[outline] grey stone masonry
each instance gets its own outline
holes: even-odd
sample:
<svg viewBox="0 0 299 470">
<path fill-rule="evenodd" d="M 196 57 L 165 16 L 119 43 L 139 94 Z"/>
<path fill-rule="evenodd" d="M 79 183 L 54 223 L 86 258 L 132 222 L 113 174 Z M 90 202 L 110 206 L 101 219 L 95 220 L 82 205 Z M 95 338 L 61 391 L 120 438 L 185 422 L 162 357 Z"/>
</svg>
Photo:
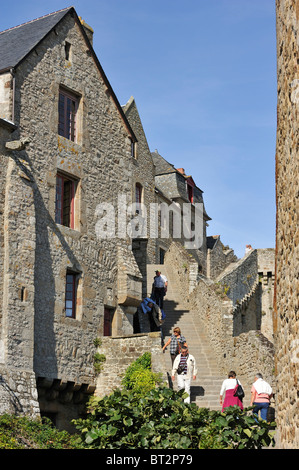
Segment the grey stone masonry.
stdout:
<svg viewBox="0 0 299 470">
<path fill-rule="evenodd" d="M 118 388 L 122 388 L 121 381 L 129 365 L 146 352 L 151 353 L 152 368 L 153 372 L 160 373 L 163 382 L 167 384 L 167 378 L 164 357 L 161 348 L 161 339 L 159 331 L 145 334 L 137 334 L 129 336 L 107 337 L 103 338 L 102 345 L 98 348 L 99 353 L 104 354 L 106 358 L 103 369 L 97 379 L 97 385 L 95 395 L 102 397 L 111 393 Z"/>
<path fill-rule="evenodd" d="M 96 381 L 93 363 L 94 339 L 103 335 L 106 308 L 111 312 L 109 329 L 113 335 L 133 333 L 133 315 L 142 298 L 142 278 L 127 237 L 98 237 L 97 224 L 101 221 L 99 207 L 103 203 L 117 209 L 119 194 L 126 196 L 128 203 L 132 202 L 132 172 L 134 164 L 130 145 L 136 138 L 106 78 L 74 10 L 70 9 L 15 69 L 13 76 L 5 77 L 13 87 L 14 93 L 0 93 L 0 99 L 5 100 L 3 123 L 15 118 L 11 134 L 0 126 L 1 138 L 0 156 L 1 160 L 0 199 L 1 234 L 0 255 L 0 301 L 0 365 L 8 372 L 11 368 L 28 371 L 43 381 L 76 384 L 75 390 L 87 385 L 92 388 Z M 59 94 L 62 89 L 77 102 L 75 139 L 64 137 L 58 132 L 59 110 Z M 56 223 L 57 173 L 72 183 L 75 189 L 72 198 L 72 224 Z M 66 277 L 70 272 L 76 280 L 76 312 L 72 317 L 66 315 Z M 52 402 L 43 399 L 43 412 L 50 412 Z M 4 383 L 8 382 L 3 371 Z M 66 57 L 66 43 L 69 53 Z"/>
<path fill-rule="evenodd" d="M 276 204 L 277 210 L 276 229 L 274 322 L 274 329 L 276 360 L 275 364 L 278 386 L 277 399 L 279 403 L 277 417 L 277 431 L 279 446 L 286 449 L 299 449 L 299 415 L 298 411 L 299 357 L 299 247 L 299 226 L 298 222 L 299 206 L 298 143 L 299 139 L 299 84 L 298 61 L 299 37 L 299 0 L 276 0 L 277 61 L 277 130 L 276 153 Z"/>
<path fill-rule="evenodd" d="M 194 351 L 201 367 L 198 379 L 194 384 L 193 395 L 197 403 L 219 408 L 218 400 L 221 384 L 230 370 L 235 370 L 245 389 L 246 396 L 245 405 L 250 406 L 250 391 L 256 371 L 260 371 L 276 390 L 276 381 L 273 373 L 274 361 L 274 345 L 254 326 L 244 331 L 240 328 L 236 332 L 236 316 L 233 303 L 214 281 L 201 276 L 196 286 L 190 290 L 190 268 L 194 262 L 182 247 L 174 244 L 166 255 L 164 265 L 160 267 L 162 273 L 167 273 L 168 281 L 167 295 L 164 299 L 166 315 L 166 321 L 162 327 L 164 335 L 168 337 L 175 326 L 180 326 L 190 348 L 190 352 Z M 252 254 L 252 258 L 256 260 L 256 254 Z"/>
</svg>

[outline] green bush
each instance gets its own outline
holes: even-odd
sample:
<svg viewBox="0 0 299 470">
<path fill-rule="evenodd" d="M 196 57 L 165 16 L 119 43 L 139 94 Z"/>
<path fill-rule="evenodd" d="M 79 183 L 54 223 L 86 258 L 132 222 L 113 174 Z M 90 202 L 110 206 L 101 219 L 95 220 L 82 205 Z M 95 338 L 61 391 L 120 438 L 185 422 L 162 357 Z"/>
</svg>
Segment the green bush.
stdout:
<svg viewBox="0 0 299 470">
<path fill-rule="evenodd" d="M 81 439 L 77 435 L 75 436 L 71 435 L 65 431 L 59 431 L 55 428 L 54 428 L 49 419 L 42 419 L 32 420 L 26 417 L 18 417 L 14 415 L 4 414 L 0 416 L 0 449 L 73 449 L 82 447 Z"/>
<path fill-rule="evenodd" d="M 250 413 L 250 409 L 242 411 L 237 407 L 229 407 L 225 413 L 199 408 L 194 404 L 187 404 L 183 402 L 184 391 L 176 392 L 166 387 L 159 387 L 151 390 L 142 396 L 132 390 L 117 390 L 112 394 L 101 399 L 94 397 L 90 400 L 88 410 L 88 418 L 73 421 L 81 434 L 82 440 L 88 448 L 119 449 L 246 449 L 256 449 L 272 445 L 274 441 L 271 431 L 273 422 L 271 426 L 264 421 L 256 422 Z"/>
<path fill-rule="evenodd" d="M 97 352 L 97 353 L 94 354 L 93 361 L 94 369 L 96 374 L 98 374 L 102 371 L 104 364 L 104 363 L 106 360 L 106 359 L 105 355 Z"/>
<path fill-rule="evenodd" d="M 53 427 L 49 420 L 31 420 L 27 418 L 8 415 L 0 415 L 0 449 L 26 449 L 30 448 L 41 449 L 74 449 L 78 448 L 99 449 L 257 449 L 275 444 L 273 436 L 274 423 L 269 424 L 261 419 L 257 423 L 251 413 L 252 407 L 242 411 L 236 406 L 227 408 L 224 413 L 203 408 L 198 408 L 196 404 L 186 404 L 183 400 L 186 395 L 183 391 L 177 392 L 167 387 L 156 386 L 160 377 L 151 371 L 151 353 L 146 353 L 128 367 L 122 382 L 123 390 L 118 389 L 105 398 L 91 397 L 87 407 L 87 418 L 73 421 L 78 431 L 78 435 L 71 435 L 64 431 L 59 431 Z"/>
<path fill-rule="evenodd" d="M 161 378 L 160 374 L 156 374 L 151 371 L 151 355 L 148 351 L 141 356 L 128 367 L 124 376 L 122 380 L 122 385 L 125 389 L 134 391 L 139 394 L 144 394 L 152 389 L 161 382 Z"/>
</svg>

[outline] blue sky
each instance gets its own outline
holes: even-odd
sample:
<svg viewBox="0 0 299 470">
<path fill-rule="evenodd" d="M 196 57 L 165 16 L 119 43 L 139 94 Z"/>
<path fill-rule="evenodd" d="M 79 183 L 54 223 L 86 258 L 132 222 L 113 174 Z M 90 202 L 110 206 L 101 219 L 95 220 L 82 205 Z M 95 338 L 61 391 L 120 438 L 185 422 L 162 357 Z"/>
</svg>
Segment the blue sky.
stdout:
<svg viewBox="0 0 299 470">
<path fill-rule="evenodd" d="M 179 168 L 183 167 L 203 191 L 206 210 L 211 219 L 207 235 L 220 235 L 223 243 L 234 249 L 238 257 L 243 257 L 246 243 L 256 248 L 270 248 L 275 246 L 275 158 L 276 132 L 276 55 L 275 0 L 79 0 L 67 3 L 67 0 L 14 0 L 13 5 L 2 1 L 0 19 L 0 31 L 66 7 L 74 6 L 77 12 L 94 30 L 94 49 L 121 105 L 134 95 L 151 151 L 157 149 L 164 158 Z"/>
</svg>

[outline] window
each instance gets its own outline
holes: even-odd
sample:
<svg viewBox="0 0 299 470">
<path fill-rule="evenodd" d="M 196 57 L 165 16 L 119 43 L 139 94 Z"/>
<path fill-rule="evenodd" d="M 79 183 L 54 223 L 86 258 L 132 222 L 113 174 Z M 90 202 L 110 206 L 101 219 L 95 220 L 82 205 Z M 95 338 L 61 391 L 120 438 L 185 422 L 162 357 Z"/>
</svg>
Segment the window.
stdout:
<svg viewBox="0 0 299 470">
<path fill-rule="evenodd" d="M 69 42 L 65 42 L 65 58 L 68 62 L 70 59 L 71 44 Z"/>
<path fill-rule="evenodd" d="M 59 115 L 58 130 L 58 134 L 70 140 L 75 142 L 76 138 L 76 118 L 78 106 L 78 97 L 66 91 L 60 90 L 59 95 Z"/>
<path fill-rule="evenodd" d="M 135 190 L 135 201 L 137 204 L 141 204 L 142 200 L 142 187 L 140 183 L 136 183 Z"/>
<path fill-rule="evenodd" d="M 67 270 L 66 279 L 65 302 L 65 313 L 66 317 L 75 318 L 76 318 L 76 311 L 77 295 L 78 283 L 79 275 L 76 273 Z"/>
<path fill-rule="evenodd" d="M 142 216 L 142 205 L 141 207 L 142 199 L 142 191 L 143 189 L 141 184 L 140 183 L 136 183 L 135 190 L 135 194 L 136 212 L 137 214 L 141 214 Z"/>
<path fill-rule="evenodd" d="M 135 159 L 136 159 L 136 142 L 135 142 L 131 139 L 130 138 L 131 142 L 131 157 Z"/>
<path fill-rule="evenodd" d="M 111 336 L 112 334 L 112 324 L 114 311 L 110 309 L 106 308 L 104 310 L 104 336 Z"/>
<path fill-rule="evenodd" d="M 189 184 L 187 184 L 188 198 L 191 203 L 193 203 L 193 187 Z"/>
<path fill-rule="evenodd" d="M 188 179 L 186 181 L 187 189 L 187 194 L 188 198 L 191 203 L 194 203 L 194 192 L 195 184 L 192 178 L 193 177 L 188 177 Z"/>
<path fill-rule="evenodd" d="M 69 177 L 67 177 L 61 174 L 57 174 L 56 181 L 56 197 L 55 218 L 55 222 L 62 225 L 72 228 L 74 228 L 75 224 L 75 219 L 74 215 L 75 209 L 75 197 L 77 185 L 77 181 L 73 180 Z"/>
<path fill-rule="evenodd" d="M 164 264 L 164 262 L 166 251 L 160 248 L 159 251 L 159 264 Z"/>
</svg>

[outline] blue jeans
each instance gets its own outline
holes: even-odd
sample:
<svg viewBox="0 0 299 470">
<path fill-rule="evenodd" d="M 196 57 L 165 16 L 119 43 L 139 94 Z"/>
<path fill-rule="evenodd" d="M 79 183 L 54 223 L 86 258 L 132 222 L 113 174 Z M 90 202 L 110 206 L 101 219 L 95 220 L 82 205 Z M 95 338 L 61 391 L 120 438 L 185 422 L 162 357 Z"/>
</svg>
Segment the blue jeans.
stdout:
<svg viewBox="0 0 299 470">
<path fill-rule="evenodd" d="M 267 415 L 269 406 L 269 402 L 263 402 L 259 403 L 255 402 L 253 404 L 254 406 L 253 413 L 258 417 L 259 410 L 261 414 L 261 419 L 267 421 Z"/>
</svg>

